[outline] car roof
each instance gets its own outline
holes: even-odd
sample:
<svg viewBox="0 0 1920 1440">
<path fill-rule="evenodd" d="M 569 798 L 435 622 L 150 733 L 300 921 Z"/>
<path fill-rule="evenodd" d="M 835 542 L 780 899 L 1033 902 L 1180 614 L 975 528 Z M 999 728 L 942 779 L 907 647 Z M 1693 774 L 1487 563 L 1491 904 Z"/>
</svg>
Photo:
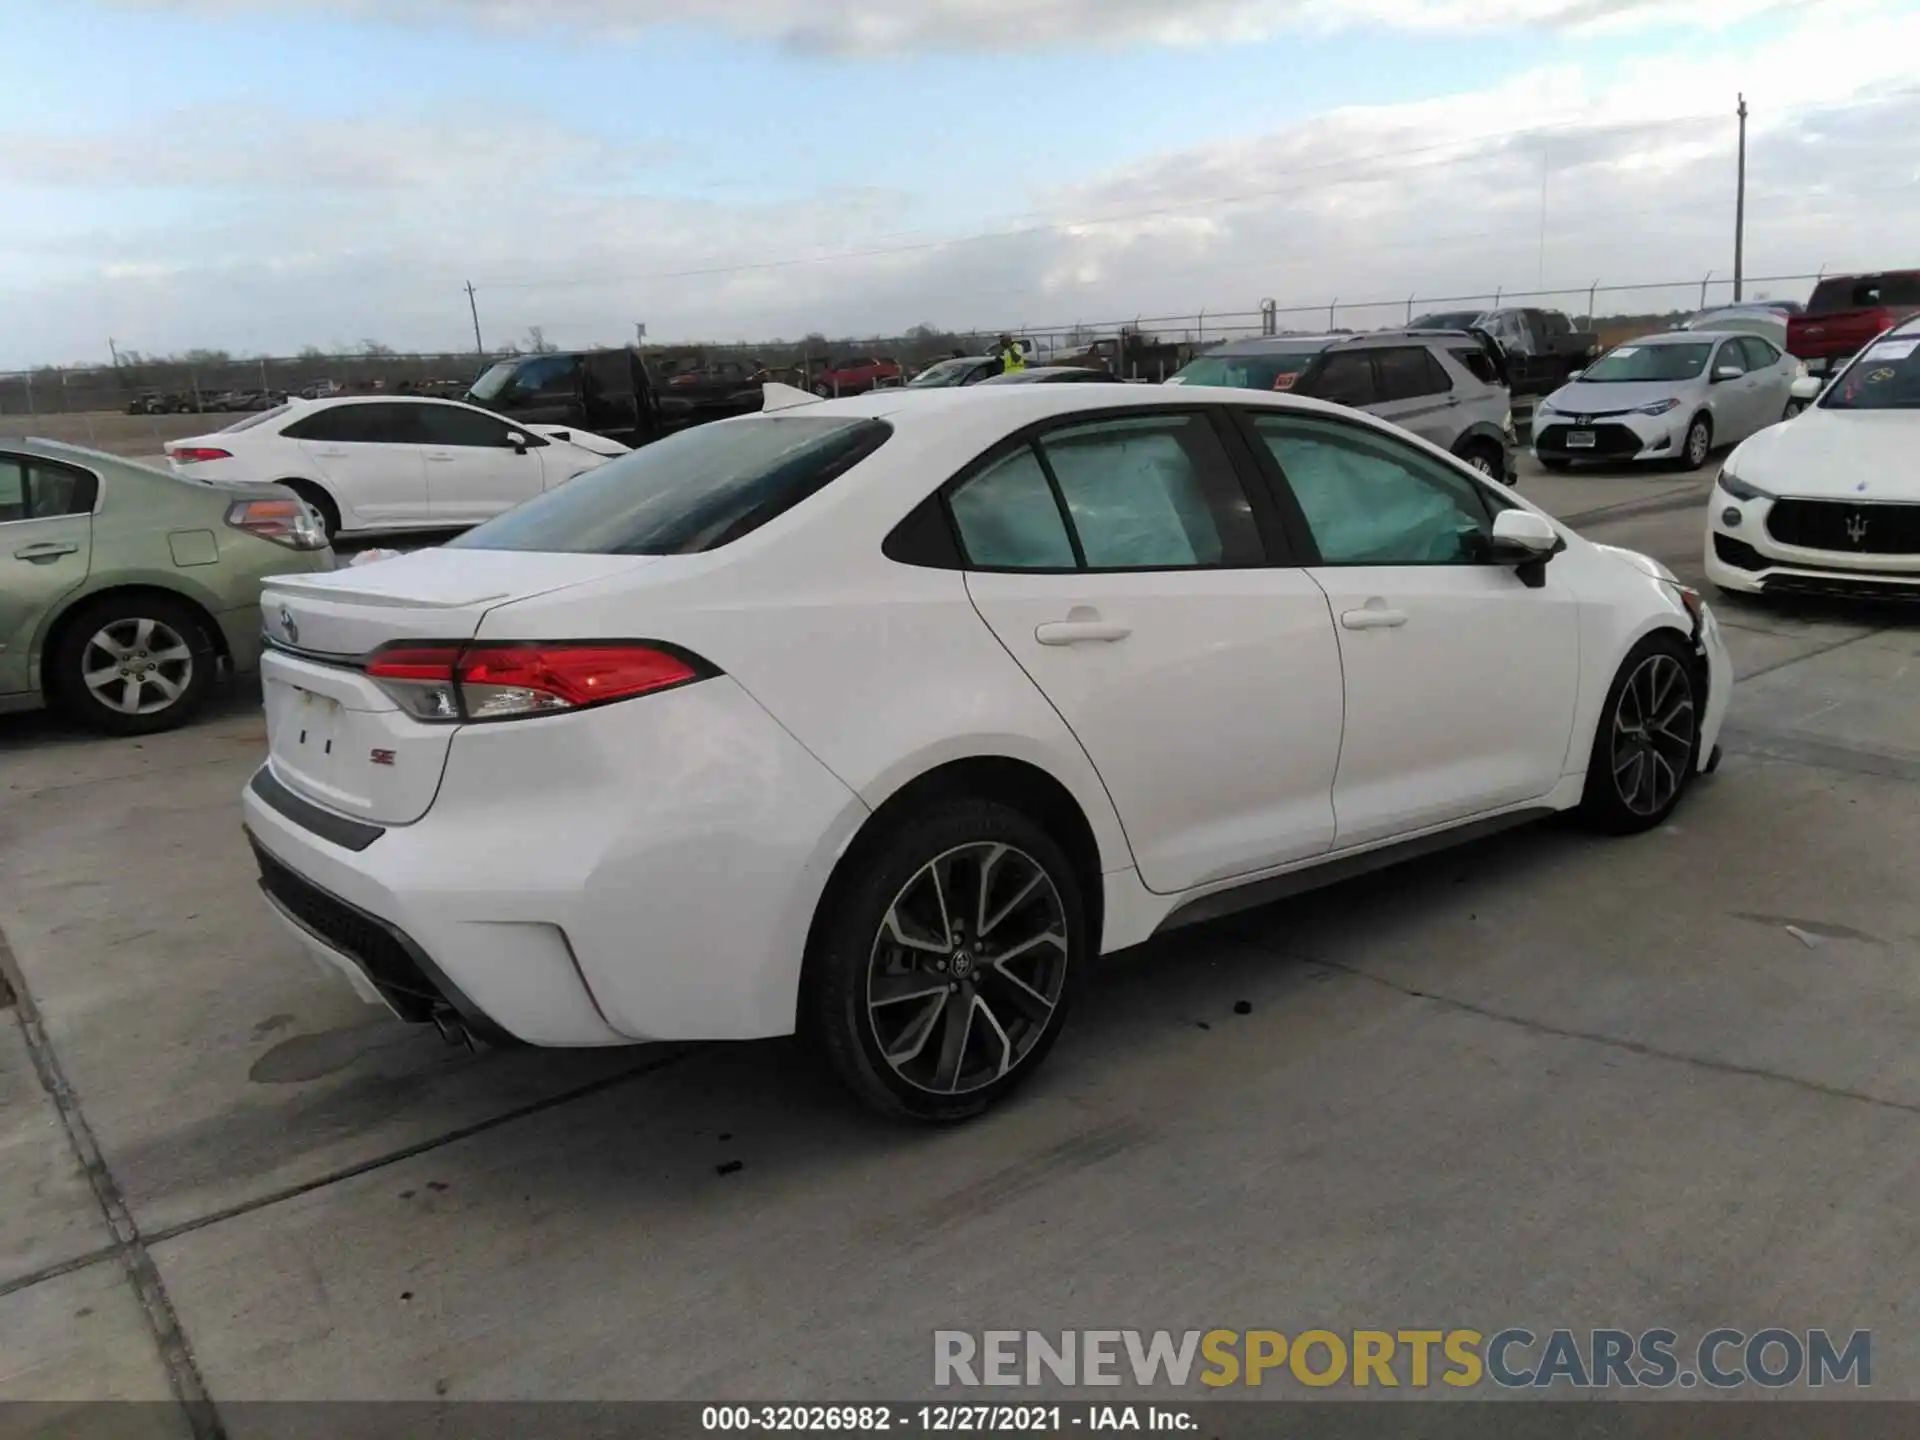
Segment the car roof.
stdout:
<svg viewBox="0 0 1920 1440">
<path fill-rule="evenodd" d="M 1218 355 L 1225 356 L 1296 352 L 1303 350 L 1323 349 L 1348 337 L 1337 335 L 1277 335 L 1244 338 L 1226 341 L 1203 352 L 1208 356 Z"/>
<path fill-rule="evenodd" d="M 1060 415 L 1083 412 L 1190 407 L 1197 403 L 1225 403 L 1350 416 L 1357 413 L 1347 408 L 1284 393 L 1221 387 L 1171 387 L 1121 384 L 1093 386 L 1006 385 L 922 389 L 916 393 L 889 387 L 853 397 L 798 403 L 768 414 L 767 418 L 880 419 L 896 425 L 974 425 L 995 436 Z M 760 417 L 746 416 L 714 423 L 731 424 Z M 1204 401 L 1197 398 L 1204 392 L 1217 392 Z"/>
<path fill-rule="evenodd" d="M 1423 341 L 1464 341 L 1471 344 L 1479 344 L 1476 338 L 1467 330 L 1422 329 L 1402 328 L 1394 330 L 1362 334 L 1344 338 L 1339 342 L 1342 348 L 1363 348 L 1369 346 L 1394 346 Z"/>
<path fill-rule="evenodd" d="M 1734 338 L 1752 338 L 1744 332 L 1733 332 L 1704 329 L 1705 330 L 1661 332 L 1645 335 L 1622 341 L 1610 348 L 1616 349 L 1626 346 L 1644 346 L 1701 343 Z"/>
</svg>

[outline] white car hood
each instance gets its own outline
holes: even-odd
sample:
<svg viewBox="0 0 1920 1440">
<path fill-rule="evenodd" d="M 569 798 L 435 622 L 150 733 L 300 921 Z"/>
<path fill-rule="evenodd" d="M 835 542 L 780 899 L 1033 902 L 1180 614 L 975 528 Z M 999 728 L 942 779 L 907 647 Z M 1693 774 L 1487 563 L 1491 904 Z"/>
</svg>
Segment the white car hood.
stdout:
<svg viewBox="0 0 1920 1440">
<path fill-rule="evenodd" d="M 1669 568 L 1657 560 L 1643 553 L 1611 545 L 1589 542 L 1593 548 L 1623 562 L 1657 580 L 1668 583 L 1679 584 L 1677 578 Z"/>
<path fill-rule="evenodd" d="M 1920 411 L 1839 411 L 1813 407 L 1789 422 L 1765 429 L 1738 446 L 1724 467 L 1752 485 L 1777 496 L 1833 497 L 1920 501 Z"/>
<path fill-rule="evenodd" d="M 1703 384 L 1697 380 L 1630 382 L 1573 382 L 1548 396 L 1549 404 L 1562 415 L 1603 415 L 1616 414 L 1669 399 L 1691 400 L 1696 397 Z"/>
</svg>

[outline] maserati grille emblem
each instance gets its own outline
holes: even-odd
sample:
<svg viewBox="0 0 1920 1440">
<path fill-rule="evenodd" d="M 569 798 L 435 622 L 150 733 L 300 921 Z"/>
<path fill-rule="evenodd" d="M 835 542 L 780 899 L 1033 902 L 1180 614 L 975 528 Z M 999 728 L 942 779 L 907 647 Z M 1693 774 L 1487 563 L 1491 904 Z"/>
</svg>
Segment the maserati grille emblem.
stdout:
<svg viewBox="0 0 1920 1440">
<path fill-rule="evenodd" d="M 279 617 L 283 631 L 288 642 L 292 644 L 297 644 L 299 639 L 299 630 L 293 614 L 288 606 L 282 605 L 279 610 Z"/>
<path fill-rule="evenodd" d="M 1869 530 L 1869 520 L 1862 514 L 1856 511 L 1849 519 L 1846 528 L 1846 533 L 1850 541 L 1857 547 L 1863 544 Z"/>
</svg>

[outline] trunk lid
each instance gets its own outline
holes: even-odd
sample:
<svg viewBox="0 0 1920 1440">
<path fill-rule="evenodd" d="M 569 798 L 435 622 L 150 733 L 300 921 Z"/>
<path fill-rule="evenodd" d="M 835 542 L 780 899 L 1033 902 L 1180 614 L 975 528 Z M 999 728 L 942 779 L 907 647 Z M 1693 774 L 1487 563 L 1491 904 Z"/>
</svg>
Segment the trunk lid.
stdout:
<svg viewBox="0 0 1920 1440">
<path fill-rule="evenodd" d="M 262 590 L 262 621 L 269 643 L 261 667 L 271 769 L 287 787 L 324 807 L 378 824 L 408 824 L 424 815 L 434 799 L 456 726 L 415 720 L 363 672 L 364 656 L 395 640 L 471 640 L 486 614 L 498 606 L 603 579 L 653 563 L 656 557 L 545 554 L 474 550 L 430 550 L 327 573 L 274 576 Z"/>
</svg>

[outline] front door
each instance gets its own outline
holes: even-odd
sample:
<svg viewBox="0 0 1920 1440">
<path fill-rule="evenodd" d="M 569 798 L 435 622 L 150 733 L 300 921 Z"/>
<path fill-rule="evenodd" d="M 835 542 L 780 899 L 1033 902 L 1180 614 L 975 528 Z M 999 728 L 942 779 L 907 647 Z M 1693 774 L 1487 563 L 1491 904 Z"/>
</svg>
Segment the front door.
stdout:
<svg viewBox="0 0 1920 1440">
<path fill-rule="evenodd" d="M 51 610 L 86 579 L 90 564 L 92 514 L 99 485 L 92 473 L 17 453 L 0 453 L 0 696 L 16 695 L 36 688 L 30 660 L 34 642 Z"/>
<path fill-rule="evenodd" d="M 1339 753 L 1342 713 L 1340 660 L 1325 597 L 1304 571 L 1268 562 L 1271 552 L 1209 414 L 1195 411 L 1071 418 L 960 479 L 949 500 L 968 559 L 968 589 L 980 614 L 1073 730 L 1112 797 L 1145 885 L 1162 894 L 1323 854 L 1333 842 L 1332 782 Z"/>
<path fill-rule="evenodd" d="M 548 447 L 522 428 L 477 409 L 450 403 L 422 403 L 416 409 L 433 524 L 460 527 L 480 523 L 540 493 L 544 487 L 543 453 Z"/>
<path fill-rule="evenodd" d="M 1542 797 L 1557 785 L 1565 768 L 1578 692 L 1578 603 L 1547 564 L 1543 588 L 1529 588 L 1510 568 L 1487 561 L 1493 512 L 1508 503 L 1451 465 L 1368 427 L 1315 417 L 1253 413 L 1246 422 L 1319 553 L 1308 571 L 1329 597 L 1346 682 L 1344 737 L 1333 795 L 1338 848 L 1370 844 Z"/>
</svg>

